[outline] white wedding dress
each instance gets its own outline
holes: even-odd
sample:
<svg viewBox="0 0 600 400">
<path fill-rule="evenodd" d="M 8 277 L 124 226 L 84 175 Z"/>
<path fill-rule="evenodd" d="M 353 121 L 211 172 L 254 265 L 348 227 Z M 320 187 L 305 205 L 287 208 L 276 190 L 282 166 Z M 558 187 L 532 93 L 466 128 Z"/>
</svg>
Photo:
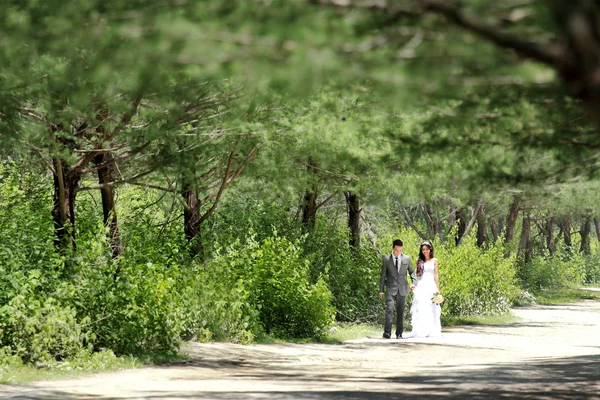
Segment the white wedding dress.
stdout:
<svg viewBox="0 0 600 400">
<path fill-rule="evenodd" d="M 412 337 L 437 337 L 441 336 L 441 323 L 440 321 L 441 309 L 440 305 L 434 304 L 431 299 L 438 290 L 434 277 L 434 259 L 424 263 L 424 271 L 421 277 L 418 278 L 416 286 L 413 292 L 413 299 L 410 311 L 412 318 Z"/>
</svg>

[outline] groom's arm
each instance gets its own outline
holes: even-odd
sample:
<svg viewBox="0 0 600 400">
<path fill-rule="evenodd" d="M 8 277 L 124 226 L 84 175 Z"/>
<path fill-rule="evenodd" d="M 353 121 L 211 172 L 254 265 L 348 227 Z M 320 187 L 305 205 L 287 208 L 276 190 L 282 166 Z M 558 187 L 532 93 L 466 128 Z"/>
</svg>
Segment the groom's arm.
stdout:
<svg viewBox="0 0 600 400">
<path fill-rule="evenodd" d="M 412 266 L 412 260 L 409 256 L 409 261 L 408 270 L 411 280 L 411 285 L 414 286 L 416 285 L 417 278 L 416 277 L 415 270 Z"/>
<path fill-rule="evenodd" d="M 384 287 L 387 275 L 387 269 L 385 265 L 385 257 L 383 257 L 382 260 L 382 265 L 380 275 L 380 288 L 379 292 L 380 298 L 383 298 L 384 291 Z"/>
</svg>

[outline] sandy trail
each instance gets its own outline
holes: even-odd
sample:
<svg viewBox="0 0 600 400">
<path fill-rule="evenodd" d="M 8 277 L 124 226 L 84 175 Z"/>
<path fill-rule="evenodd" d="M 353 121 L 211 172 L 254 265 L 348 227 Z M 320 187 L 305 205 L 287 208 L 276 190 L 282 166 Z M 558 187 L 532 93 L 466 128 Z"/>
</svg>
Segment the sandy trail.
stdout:
<svg viewBox="0 0 600 400">
<path fill-rule="evenodd" d="M 24 386 L 0 386 L 0 399 L 179 399 L 352 399 L 445 398 L 476 399 L 501 398 L 572 399 L 600 399 L 600 301 L 584 301 L 573 305 L 527 307 L 512 310 L 522 321 L 508 326 L 472 326 L 445 328 L 441 339 L 406 339 L 402 340 L 366 339 L 349 341 L 341 345 L 308 344 L 260 345 L 236 345 L 228 343 L 187 344 L 184 349 L 190 356 L 190 361 L 181 364 L 99 374 L 76 379 L 37 382 Z"/>
</svg>

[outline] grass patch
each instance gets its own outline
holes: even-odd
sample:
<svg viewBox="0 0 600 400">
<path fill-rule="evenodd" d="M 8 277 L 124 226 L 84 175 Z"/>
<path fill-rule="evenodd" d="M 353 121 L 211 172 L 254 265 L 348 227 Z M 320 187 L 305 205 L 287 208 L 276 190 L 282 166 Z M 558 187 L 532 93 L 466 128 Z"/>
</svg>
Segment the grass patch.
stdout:
<svg viewBox="0 0 600 400">
<path fill-rule="evenodd" d="M 300 339 L 290 338 L 283 339 L 274 337 L 267 335 L 256 339 L 254 343 L 265 344 L 278 344 L 293 343 L 302 344 L 313 343 L 340 344 L 347 340 L 361 339 L 368 337 L 380 337 L 382 333 L 383 325 L 368 324 L 338 323 L 328 334 L 318 337 Z"/>
<path fill-rule="evenodd" d="M 383 330 L 383 326 L 380 324 L 363 324 L 341 323 L 335 327 L 335 332 L 330 332 L 322 341 L 326 343 L 337 344 L 341 343 L 347 340 L 355 340 L 369 337 L 373 338 L 373 337 L 377 338 L 381 337 Z"/>
<path fill-rule="evenodd" d="M 139 368 L 148 365 L 159 365 L 182 361 L 188 358 L 182 354 L 153 352 L 136 355 L 117 356 L 111 351 L 103 351 L 76 358 L 46 364 L 40 363 L 34 365 L 21 363 L 19 359 L 13 358 L 0 365 L 0 384 L 22 384 L 35 381 L 74 378 L 95 373 L 115 371 L 125 369 Z"/>
<path fill-rule="evenodd" d="M 320 342 L 323 340 L 319 337 L 313 338 L 280 338 L 269 335 L 265 335 L 260 337 L 255 338 L 254 343 L 259 344 L 284 344 L 289 343 L 304 344 L 311 343 Z"/>
<path fill-rule="evenodd" d="M 572 303 L 583 300 L 600 300 L 600 292 L 596 292 L 582 289 L 565 288 L 559 289 L 544 290 L 534 293 L 536 299 L 536 303 L 542 305 L 556 305 Z"/>
<path fill-rule="evenodd" d="M 472 325 L 509 325 L 517 322 L 521 319 L 510 313 L 497 316 L 456 316 L 442 317 L 442 326 L 449 326 Z"/>
</svg>

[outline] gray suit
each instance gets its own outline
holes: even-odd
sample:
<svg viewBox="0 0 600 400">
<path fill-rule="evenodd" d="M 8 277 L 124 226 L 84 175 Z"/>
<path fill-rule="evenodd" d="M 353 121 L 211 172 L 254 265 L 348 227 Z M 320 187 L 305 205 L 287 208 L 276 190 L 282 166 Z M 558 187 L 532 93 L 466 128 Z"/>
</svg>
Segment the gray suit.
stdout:
<svg viewBox="0 0 600 400">
<path fill-rule="evenodd" d="M 397 306 L 397 314 L 396 335 L 402 335 L 403 327 L 403 318 L 406 296 L 409 292 L 409 288 L 407 276 L 407 270 L 410 274 L 411 282 L 416 282 L 415 272 L 411 264 L 411 257 L 403 254 L 398 257 L 399 271 L 395 268 L 395 257 L 391 254 L 383 257 L 380 278 L 380 293 L 384 293 L 384 285 L 386 289 L 386 320 L 384 333 L 390 336 L 391 332 L 394 304 L 395 302 Z"/>
</svg>

